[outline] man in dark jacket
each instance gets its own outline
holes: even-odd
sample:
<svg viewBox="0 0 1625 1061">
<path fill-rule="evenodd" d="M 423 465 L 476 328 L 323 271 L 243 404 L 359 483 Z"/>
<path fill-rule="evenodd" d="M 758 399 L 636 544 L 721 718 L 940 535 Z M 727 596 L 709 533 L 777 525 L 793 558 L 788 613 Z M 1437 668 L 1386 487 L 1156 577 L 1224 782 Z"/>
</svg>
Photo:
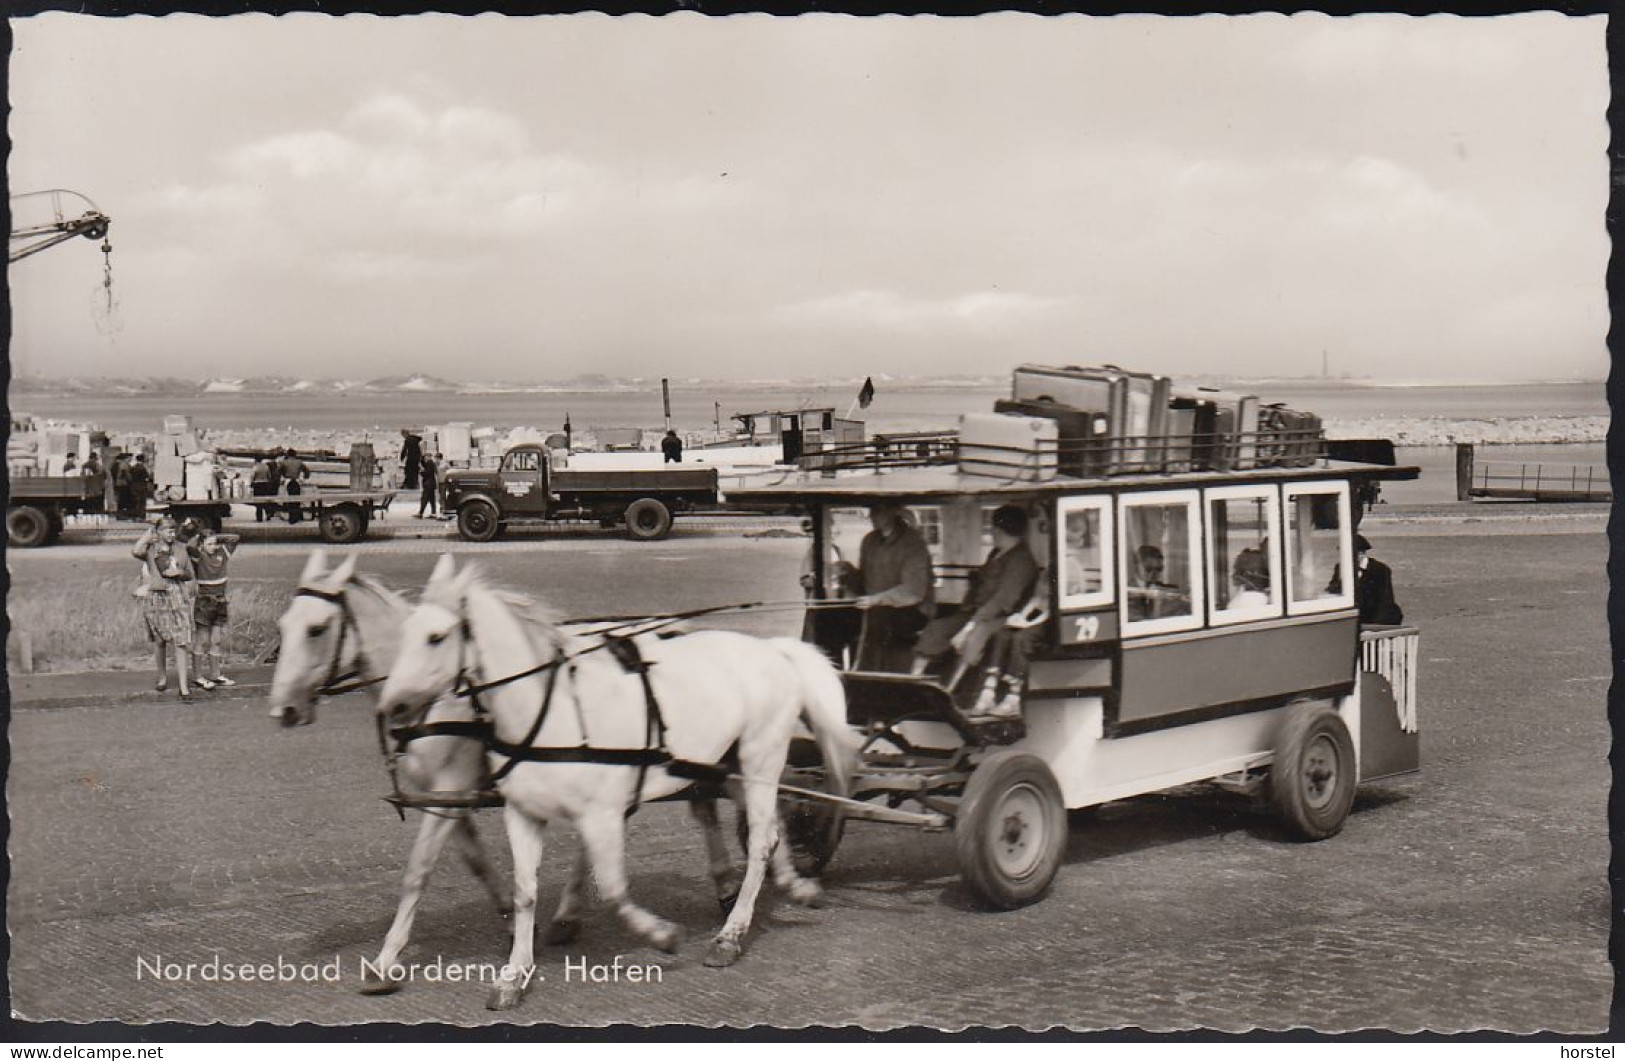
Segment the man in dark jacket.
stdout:
<svg viewBox="0 0 1625 1061">
<path fill-rule="evenodd" d="M 402 429 L 403 440 L 400 457 L 403 465 L 402 489 L 407 490 L 417 489 L 419 482 L 419 475 L 422 456 L 420 436 Z"/>
<path fill-rule="evenodd" d="M 285 449 L 283 457 L 276 467 L 285 483 L 283 491 L 290 496 L 298 496 L 302 494 L 302 482 L 311 476 L 308 467 L 298 456 L 292 447 Z M 302 522 L 302 513 L 299 503 L 294 503 L 287 507 L 288 523 Z"/>
<path fill-rule="evenodd" d="M 1399 625 L 1403 623 L 1403 613 L 1394 596 L 1392 571 L 1387 565 L 1370 557 L 1371 545 L 1363 535 L 1356 534 L 1353 541 L 1357 567 L 1355 597 L 1361 623 L 1369 625 Z"/>
<path fill-rule="evenodd" d="M 141 518 L 145 512 L 146 504 L 151 495 L 152 476 L 145 463 L 144 454 L 137 453 L 127 471 L 127 486 L 130 505 L 130 518 Z"/>
<path fill-rule="evenodd" d="M 674 430 L 668 430 L 661 443 L 665 463 L 680 463 L 682 459 L 683 445 L 681 440 Z"/>
</svg>

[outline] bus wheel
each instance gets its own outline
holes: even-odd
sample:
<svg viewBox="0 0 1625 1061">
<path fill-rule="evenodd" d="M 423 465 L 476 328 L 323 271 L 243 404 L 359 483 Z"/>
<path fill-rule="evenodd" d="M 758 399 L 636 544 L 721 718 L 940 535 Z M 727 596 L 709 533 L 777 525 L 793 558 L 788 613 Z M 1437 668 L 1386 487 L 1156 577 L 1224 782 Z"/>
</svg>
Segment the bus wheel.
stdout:
<svg viewBox="0 0 1625 1061">
<path fill-rule="evenodd" d="M 8 509 L 7 527 L 8 533 L 8 542 L 11 546 L 21 548 L 32 548 L 44 545 L 51 539 L 52 523 L 46 512 L 33 506 L 23 505 Z"/>
<path fill-rule="evenodd" d="M 782 795 L 777 806 L 784 840 L 788 844 L 792 862 L 798 875 L 811 878 L 820 877 L 834 857 L 844 833 L 845 810 L 837 804 Z M 816 740 L 797 736 L 792 742 L 782 783 L 846 798 L 851 792 L 851 779 L 842 773 L 831 773 Z M 748 832 L 742 808 L 736 817 L 737 833 L 741 848 L 748 852 Z"/>
<path fill-rule="evenodd" d="M 672 516 L 665 504 L 655 498 L 642 498 L 632 503 L 626 511 L 626 521 L 628 533 L 633 540 L 650 541 L 662 539 L 669 533 L 672 525 Z"/>
<path fill-rule="evenodd" d="M 346 503 L 322 511 L 320 518 L 320 534 L 325 541 L 335 544 L 349 544 L 360 540 L 365 530 L 366 525 L 361 511 L 357 505 Z"/>
<path fill-rule="evenodd" d="M 1047 764 L 1032 754 L 1005 749 L 991 754 L 976 767 L 967 783 L 955 824 L 956 849 L 962 878 L 976 895 L 995 909 L 1012 909 L 1032 903 L 1044 895 L 1059 868 L 1067 836 L 1067 817 L 1058 784 Z"/>
<path fill-rule="evenodd" d="M 457 520 L 459 535 L 466 540 L 477 542 L 487 542 L 496 538 L 501 528 L 499 514 L 494 504 L 478 497 L 464 502 L 458 507 Z"/>
<path fill-rule="evenodd" d="M 1269 798 L 1272 809 L 1287 827 L 1301 839 L 1312 841 L 1328 838 L 1341 829 L 1353 803 L 1357 783 L 1354 746 L 1348 728 L 1336 710 L 1323 703 L 1302 703 L 1289 706 L 1277 735 L 1269 780 Z"/>
</svg>

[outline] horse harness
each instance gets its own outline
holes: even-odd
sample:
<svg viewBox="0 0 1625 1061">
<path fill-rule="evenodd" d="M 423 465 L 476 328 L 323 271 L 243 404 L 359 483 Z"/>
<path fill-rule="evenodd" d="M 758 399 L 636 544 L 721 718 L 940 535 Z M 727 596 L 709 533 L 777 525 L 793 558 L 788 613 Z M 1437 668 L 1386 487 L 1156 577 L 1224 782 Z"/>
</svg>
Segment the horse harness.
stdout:
<svg viewBox="0 0 1625 1061">
<path fill-rule="evenodd" d="M 627 813 L 628 817 L 640 806 L 642 790 L 650 768 L 663 768 L 676 777 L 696 782 L 722 783 L 730 774 L 726 766 L 677 759 L 667 746 L 665 721 L 650 676 L 651 662 L 644 658 L 633 635 L 599 632 L 603 640 L 577 652 L 561 654 L 544 663 L 482 684 L 471 681 L 466 661 L 460 662 L 457 695 L 469 699 L 477 720 L 464 725 L 483 725 L 487 750 L 508 760 L 489 777 L 493 787 L 523 762 L 584 763 L 638 768 Z M 573 681 L 577 657 L 606 648 L 625 671 L 638 676 L 645 702 L 644 745 L 640 748 L 605 748 L 592 746 L 580 697 L 572 697 L 582 741 L 577 746 L 538 746 L 534 743 L 551 712 L 561 672 L 567 670 Z M 495 733 L 491 713 L 479 699 L 482 693 L 543 673 L 548 675 L 543 701 L 524 738 L 512 743 L 500 740 Z M 465 618 L 462 622 L 460 651 L 465 652 L 473 634 Z M 667 630 L 657 635 L 665 639 L 679 635 Z"/>
</svg>

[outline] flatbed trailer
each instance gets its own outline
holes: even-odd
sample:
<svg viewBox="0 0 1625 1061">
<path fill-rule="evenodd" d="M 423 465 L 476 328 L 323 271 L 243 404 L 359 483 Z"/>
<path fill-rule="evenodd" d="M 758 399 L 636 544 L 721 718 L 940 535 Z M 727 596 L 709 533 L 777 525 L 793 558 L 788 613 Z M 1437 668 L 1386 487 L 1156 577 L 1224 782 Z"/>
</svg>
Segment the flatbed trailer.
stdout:
<svg viewBox="0 0 1625 1061">
<path fill-rule="evenodd" d="M 212 529 L 219 529 L 234 504 L 244 504 L 272 512 L 285 512 L 296 507 L 301 515 L 315 522 L 323 540 L 332 544 L 349 544 L 365 539 L 373 514 L 386 514 L 395 497 L 394 491 L 313 491 L 297 495 L 279 494 L 248 499 L 173 501 L 161 505 L 161 510 L 182 518 L 189 516 L 199 519 Z"/>
<path fill-rule="evenodd" d="M 53 543 L 61 536 L 66 515 L 98 514 L 108 512 L 106 473 L 93 475 L 39 476 L 18 476 L 10 479 L 7 522 L 8 544 L 17 548 L 33 548 Z"/>
</svg>

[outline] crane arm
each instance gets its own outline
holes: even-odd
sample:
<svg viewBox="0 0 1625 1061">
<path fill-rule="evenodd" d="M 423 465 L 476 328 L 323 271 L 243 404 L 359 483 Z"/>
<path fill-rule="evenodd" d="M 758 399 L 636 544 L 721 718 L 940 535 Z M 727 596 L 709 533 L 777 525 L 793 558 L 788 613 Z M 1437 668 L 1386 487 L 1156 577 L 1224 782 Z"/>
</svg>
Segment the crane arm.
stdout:
<svg viewBox="0 0 1625 1061">
<path fill-rule="evenodd" d="M 29 193 L 12 197 L 13 201 L 48 196 L 52 204 L 53 221 L 14 228 L 9 232 L 8 262 L 15 262 L 75 237 L 82 237 L 93 240 L 105 238 L 112 220 L 78 193 L 58 189 L 45 192 Z M 61 199 L 64 195 L 76 197 L 91 208 L 78 217 L 68 218 L 63 215 Z"/>
</svg>

